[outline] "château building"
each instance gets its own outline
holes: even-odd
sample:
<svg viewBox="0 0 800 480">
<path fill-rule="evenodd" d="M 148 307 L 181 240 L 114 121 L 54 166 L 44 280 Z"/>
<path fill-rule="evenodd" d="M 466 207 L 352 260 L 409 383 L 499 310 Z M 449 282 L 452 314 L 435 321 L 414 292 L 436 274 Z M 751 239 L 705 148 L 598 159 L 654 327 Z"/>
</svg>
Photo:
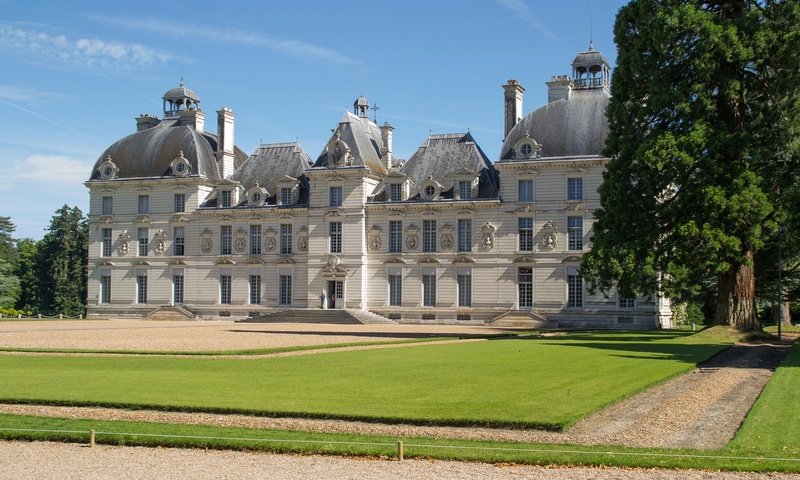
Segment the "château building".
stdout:
<svg viewBox="0 0 800 480">
<path fill-rule="evenodd" d="M 609 99 L 610 68 L 604 56 L 591 48 L 574 57 L 571 75 L 555 76 L 547 83 L 549 103 L 524 115 L 522 85 L 511 79 L 504 86 L 505 138 L 499 158 L 490 161 L 470 133 L 429 135 L 407 161 L 393 155 L 393 125 L 378 125 L 369 118 L 369 103 L 361 96 L 341 118 L 322 152 L 312 159 L 297 142 L 262 144 L 249 156 L 234 144 L 235 115 L 229 108 L 218 109 L 216 134 L 207 132 L 199 95 L 182 85 L 165 92 L 163 117 L 138 116 L 136 132 L 112 144 L 100 157 L 85 184 L 90 189 L 89 315 L 93 317 L 144 317 L 159 312 L 173 312 L 197 318 L 250 317 L 288 309 L 344 309 L 360 318 L 382 318 L 399 322 L 617 328 L 653 328 L 669 321 L 668 305 L 657 298 L 633 298 L 589 293 L 579 273 L 580 259 L 589 247 L 594 210 L 600 207 L 598 191 L 607 158 L 602 155 L 608 128 L 605 112 Z"/>
</svg>

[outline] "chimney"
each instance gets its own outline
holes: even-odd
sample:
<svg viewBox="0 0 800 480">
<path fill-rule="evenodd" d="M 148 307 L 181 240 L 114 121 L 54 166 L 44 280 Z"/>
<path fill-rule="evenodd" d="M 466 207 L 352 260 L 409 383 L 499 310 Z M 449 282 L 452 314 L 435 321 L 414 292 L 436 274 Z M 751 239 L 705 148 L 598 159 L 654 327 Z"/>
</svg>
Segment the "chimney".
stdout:
<svg viewBox="0 0 800 480">
<path fill-rule="evenodd" d="M 204 119 L 205 115 L 201 110 L 197 109 L 181 110 L 180 113 L 180 124 L 182 125 L 189 126 L 197 130 L 198 132 L 203 133 L 204 131 Z"/>
<path fill-rule="evenodd" d="M 504 90 L 504 105 L 505 111 L 504 115 L 505 119 L 504 140 L 516 124 L 521 120 L 523 111 L 523 93 L 525 90 L 516 80 L 510 79 L 506 84 L 502 86 Z"/>
<path fill-rule="evenodd" d="M 385 121 L 384 124 L 380 126 L 382 143 L 381 150 L 381 156 L 383 159 L 387 169 L 392 168 L 392 139 L 394 127 L 393 127 Z"/>
<path fill-rule="evenodd" d="M 570 98 L 571 92 L 573 85 L 572 80 L 566 75 L 561 75 L 557 76 L 553 76 L 550 82 L 546 82 L 548 89 L 548 103 L 560 100 L 565 100 Z"/>
<path fill-rule="evenodd" d="M 160 120 L 156 116 L 147 114 L 143 114 L 137 117 L 136 116 L 137 127 L 137 131 L 145 130 L 153 127 L 159 124 Z"/>
<path fill-rule="evenodd" d="M 229 177 L 234 172 L 234 121 L 235 115 L 233 111 L 227 107 L 223 107 L 217 111 L 218 117 L 217 161 L 220 174 L 223 178 Z"/>
</svg>

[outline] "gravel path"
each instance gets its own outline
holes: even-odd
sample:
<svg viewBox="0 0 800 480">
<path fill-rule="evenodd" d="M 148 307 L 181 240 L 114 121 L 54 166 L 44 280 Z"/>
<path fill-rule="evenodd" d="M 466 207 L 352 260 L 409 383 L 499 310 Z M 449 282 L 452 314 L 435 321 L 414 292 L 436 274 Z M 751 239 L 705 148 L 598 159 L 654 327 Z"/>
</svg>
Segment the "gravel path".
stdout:
<svg viewBox="0 0 800 480">
<path fill-rule="evenodd" d="M 480 479 L 484 480 L 527 479 L 582 480 L 588 479 L 613 480 L 798 480 L 799 475 L 679 470 L 599 468 L 568 468 L 489 464 L 420 460 L 395 461 L 329 456 L 303 456 L 231 451 L 211 451 L 180 449 L 100 446 L 93 448 L 72 444 L 40 442 L 0 442 L 0 480 L 53 479 L 64 480 L 190 478 L 195 480 L 218 479 L 296 479 L 335 480 L 395 479 L 416 480 L 430 479 L 445 480 Z"/>
</svg>

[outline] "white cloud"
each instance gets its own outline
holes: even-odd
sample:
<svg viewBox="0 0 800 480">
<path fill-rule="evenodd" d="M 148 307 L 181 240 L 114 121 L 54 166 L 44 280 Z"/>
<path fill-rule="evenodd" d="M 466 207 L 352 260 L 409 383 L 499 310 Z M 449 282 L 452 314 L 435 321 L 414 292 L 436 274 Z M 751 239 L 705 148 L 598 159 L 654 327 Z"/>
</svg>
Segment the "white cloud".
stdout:
<svg viewBox="0 0 800 480">
<path fill-rule="evenodd" d="M 0 100 L 4 100 L 8 102 L 31 103 L 36 104 L 45 103 L 51 100 L 59 99 L 69 97 L 61 93 L 39 90 L 34 88 L 0 84 Z"/>
<path fill-rule="evenodd" d="M 224 29 L 203 25 L 181 23 L 168 23 L 164 21 L 155 19 L 136 19 L 116 17 L 100 14 L 90 14 L 86 17 L 96 22 L 142 32 L 148 32 L 172 37 L 179 36 L 195 39 L 201 38 L 216 45 L 221 43 L 267 49 L 283 55 L 342 64 L 355 64 L 354 60 L 335 50 L 294 39 L 267 36 L 259 33 L 230 29 Z"/>
<path fill-rule="evenodd" d="M 138 68 L 164 64 L 174 57 L 169 54 L 141 45 L 86 38 L 70 39 L 63 35 L 52 35 L 43 31 L 6 24 L 0 24 L 0 51 L 47 62 L 54 62 L 72 67 L 91 68 L 112 71 L 128 71 Z"/>
<path fill-rule="evenodd" d="M 32 154 L 21 160 L 14 161 L 11 171 L 4 179 L 3 187 L 12 185 L 27 184 L 40 184 L 48 186 L 48 190 L 52 190 L 52 186 L 56 185 L 73 187 L 81 184 L 89 178 L 94 161 L 67 156 L 55 155 Z"/>
<path fill-rule="evenodd" d="M 547 37 L 553 40 L 559 40 L 559 37 L 549 29 L 536 16 L 530 6 L 529 6 L 522 0 L 495 0 L 498 4 L 507 9 L 520 19 L 529 23 Z"/>
</svg>

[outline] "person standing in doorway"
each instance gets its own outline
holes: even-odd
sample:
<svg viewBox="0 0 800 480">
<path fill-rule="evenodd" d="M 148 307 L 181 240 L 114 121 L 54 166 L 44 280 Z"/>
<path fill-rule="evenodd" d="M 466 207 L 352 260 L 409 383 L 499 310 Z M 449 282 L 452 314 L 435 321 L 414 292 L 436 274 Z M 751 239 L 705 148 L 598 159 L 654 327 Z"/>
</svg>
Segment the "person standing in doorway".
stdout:
<svg viewBox="0 0 800 480">
<path fill-rule="evenodd" d="M 331 296 L 331 308 L 336 308 L 336 296 L 337 295 L 333 294 Z"/>
<path fill-rule="evenodd" d="M 324 289 L 319 296 L 320 302 L 320 307 L 321 309 L 325 309 L 326 306 L 325 305 L 326 297 Z"/>
</svg>

